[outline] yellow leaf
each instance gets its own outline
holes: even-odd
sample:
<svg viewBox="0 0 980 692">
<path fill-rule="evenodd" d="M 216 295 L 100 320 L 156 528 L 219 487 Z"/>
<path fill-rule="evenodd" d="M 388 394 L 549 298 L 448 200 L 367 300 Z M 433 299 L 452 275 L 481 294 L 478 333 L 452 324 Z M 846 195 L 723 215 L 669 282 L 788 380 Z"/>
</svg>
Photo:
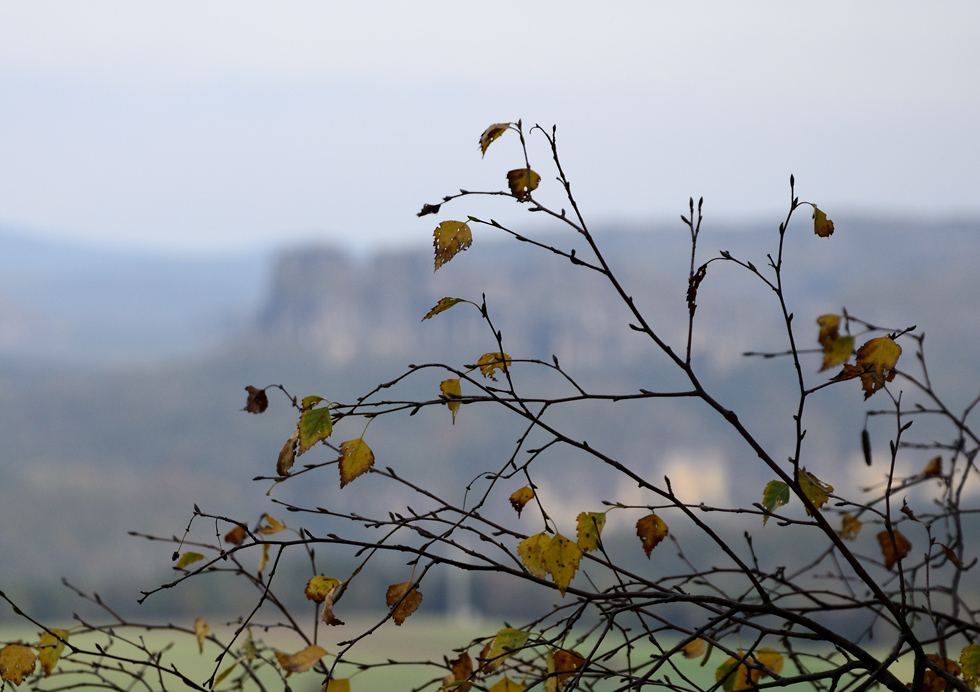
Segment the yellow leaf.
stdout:
<svg viewBox="0 0 980 692">
<path fill-rule="evenodd" d="M 544 578 L 547 573 L 545 554 L 546 550 L 550 547 L 551 537 L 547 534 L 543 532 L 529 537 L 521 542 L 518 546 L 518 553 L 521 558 L 524 565 L 533 576 L 540 578 Z"/>
<path fill-rule="evenodd" d="M 934 456 L 923 469 L 921 473 L 925 476 L 938 476 L 942 475 L 942 456 Z"/>
<path fill-rule="evenodd" d="M 203 560 L 205 556 L 195 552 L 188 551 L 183 554 L 176 565 L 178 569 L 184 569 L 189 565 L 200 560 Z"/>
<path fill-rule="evenodd" d="M 440 385 L 441 396 L 446 399 L 446 403 L 452 414 L 452 421 L 454 425 L 456 415 L 460 407 L 460 403 L 461 391 L 459 378 L 443 380 Z"/>
<path fill-rule="evenodd" d="M 277 473 L 281 476 L 285 476 L 289 475 L 289 470 L 293 465 L 295 460 L 297 444 L 299 439 L 299 431 L 297 428 L 292 434 L 280 451 L 277 461 Z"/>
<path fill-rule="evenodd" d="M 827 218 L 826 214 L 813 205 L 814 233 L 820 237 L 828 237 L 834 233 L 834 222 Z"/>
<path fill-rule="evenodd" d="M 277 651 L 275 653 L 277 660 L 282 668 L 286 671 L 287 676 L 293 673 L 301 673 L 309 670 L 317 664 L 323 656 L 327 655 L 327 651 L 321 647 L 313 644 L 294 654 L 288 655 Z"/>
<path fill-rule="evenodd" d="M 0 650 L 0 680 L 12 682 L 15 686 L 23 682 L 24 677 L 33 673 L 36 663 L 36 656 L 31 648 L 18 644 L 8 644 Z"/>
<path fill-rule="evenodd" d="M 472 231 L 466 222 L 454 221 L 444 221 L 438 225 L 434 231 L 433 245 L 435 250 L 435 271 L 447 263 L 458 253 L 466 250 L 472 243 Z"/>
<path fill-rule="evenodd" d="M 489 688 L 489 692 L 525 692 L 528 688 L 511 680 L 506 676 Z"/>
<path fill-rule="evenodd" d="M 577 545 L 560 534 L 555 534 L 544 554 L 545 567 L 552 576 L 562 596 L 564 596 L 577 568 L 583 552 Z"/>
<path fill-rule="evenodd" d="M 851 356 L 854 346 L 854 336 L 840 336 L 839 327 L 842 318 L 834 314 L 825 314 L 817 318 L 817 323 L 820 328 L 818 336 L 818 341 L 823 348 L 824 357 L 821 371 L 844 364 Z"/>
<path fill-rule="evenodd" d="M 972 688 L 975 689 L 980 685 L 980 644 L 970 644 L 963 648 L 959 661 L 961 668 L 964 681 Z"/>
<path fill-rule="evenodd" d="M 862 527 L 863 523 L 848 513 L 845 513 L 842 518 L 842 528 L 839 534 L 842 538 L 852 541 L 856 539 Z"/>
<path fill-rule="evenodd" d="M 862 369 L 861 380 L 866 399 L 882 388 L 886 382 L 891 382 L 894 378 L 897 361 L 902 352 L 901 347 L 888 336 L 873 338 L 866 343 L 857 351 L 856 364 Z"/>
<path fill-rule="evenodd" d="M 756 652 L 753 658 L 760 664 L 777 675 L 782 671 L 784 663 L 784 659 L 782 655 L 776 651 L 770 648 L 762 648 Z M 760 678 L 768 675 L 767 671 L 752 668 L 750 676 L 753 683 L 758 684 Z"/>
<path fill-rule="evenodd" d="M 44 677 L 48 677 L 53 670 L 62 653 L 65 646 L 65 642 L 68 638 L 68 634 L 67 630 L 61 629 L 52 629 L 41 634 L 38 649 L 38 658 L 44 672 Z"/>
<path fill-rule="evenodd" d="M 540 182 L 540 175 L 528 168 L 511 170 L 507 174 L 508 183 L 511 193 L 520 200 L 523 201 L 533 191 L 537 188 Z"/>
<path fill-rule="evenodd" d="M 444 681 L 443 690 L 453 683 L 463 683 L 457 684 L 450 689 L 466 692 L 473 686 L 470 682 L 464 682 L 471 678 L 474 669 L 472 659 L 466 651 L 457 658 L 449 662 L 451 673 Z"/>
<path fill-rule="evenodd" d="M 481 356 L 477 363 L 483 376 L 492 380 L 496 380 L 494 373 L 497 369 L 505 373 L 512 363 L 511 359 L 506 353 L 498 352 L 491 352 Z"/>
<path fill-rule="evenodd" d="M 197 641 L 199 645 L 199 653 L 203 654 L 204 642 L 208 633 L 210 632 L 210 627 L 202 617 L 196 617 L 194 624 L 194 629 Z"/>
<path fill-rule="evenodd" d="M 822 346 L 827 346 L 825 345 L 839 337 L 839 327 L 842 320 L 841 316 L 834 314 L 825 314 L 818 317 L 816 321 L 820 328 L 818 336 L 818 343 Z"/>
<path fill-rule="evenodd" d="M 413 581 L 409 581 L 401 583 L 390 585 L 387 590 L 386 595 L 386 602 L 389 608 L 395 608 L 391 613 L 396 625 L 401 625 L 418 607 L 423 599 L 422 595 L 418 590 L 413 588 Z M 393 606 L 398 603 L 397 607 Z"/>
<path fill-rule="evenodd" d="M 422 319 L 422 321 L 426 320 L 449 309 L 455 305 L 462 302 L 469 302 L 464 299 L 448 297 L 443 297 Z"/>
<path fill-rule="evenodd" d="M 657 545 L 667 537 L 669 531 L 667 525 L 654 512 L 638 520 L 636 527 L 637 536 L 641 539 L 644 550 L 649 560 L 652 551 Z"/>
<path fill-rule="evenodd" d="M 239 545 L 246 536 L 246 531 L 244 527 L 240 526 L 236 526 L 228 532 L 224 537 L 225 542 L 234 545 Z"/>
<path fill-rule="evenodd" d="M 939 545 L 947 559 L 953 564 L 956 569 L 961 569 L 962 567 L 958 558 L 955 552 L 947 546 L 940 543 Z"/>
<path fill-rule="evenodd" d="M 258 569 L 258 573 L 260 577 L 267 564 L 268 560 L 269 548 L 269 544 L 263 544 L 263 550 Z"/>
<path fill-rule="evenodd" d="M 563 687 L 566 680 L 571 676 L 574 671 L 584 663 L 585 659 L 578 653 L 572 650 L 560 649 L 554 653 L 554 664 L 559 688 Z"/>
<path fill-rule="evenodd" d="M 892 569 L 898 561 L 907 555 L 911 549 L 911 543 L 897 530 L 893 530 L 894 538 L 894 542 L 886 529 L 880 532 L 877 536 L 885 562 L 886 569 Z"/>
<path fill-rule="evenodd" d="M 350 680 L 345 678 L 343 679 L 334 678 L 327 683 L 325 692 L 350 692 L 351 689 Z"/>
<path fill-rule="evenodd" d="M 305 410 L 301 415 L 298 427 L 299 446 L 297 456 L 302 455 L 318 442 L 326 439 L 332 433 L 332 421 L 329 409 L 324 407 Z"/>
<path fill-rule="evenodd" d="M 277 533 L 286 529 L 287 527 L 269 515 L 265 515 L 265 519 L 268 525 L 264 526 L 260 526 L 258 530 L 261 533 L 265 535 L 269 535 Z"/>
<path fill-rule="evenodd" d="M 490 144 L 498 138 L 509 129 L 512 123 L 498 123 L 490 126 L 484 131 L 480 138 L 481 155 L 484 155 Z"/>
<path fill-rule="evenodd" d="M 342 488 L 367 471 L 374 464 L 375 458 L 372 450 L 361 437 L 350 441 L 343 442 L 340 446 L 341 454 L 338 461 L 340 476 L 340 487 Z"/>
<path fill-rule="evenodd" d="M 319 575 L 309 579 L 304 591 L 306 598 L 313 601 L 320 603 L 324 602 L 328 594 L 340 585 L 340 581 L 335 578 Z"/>
<path fill-rule="evenodd" d="M 310 410 L 318 403 L 325 400 L 323 397 L 316 395 L 309 395 L 311 396 L 304 397 L 301 402 L 301 406 L 302 410 Z"/>
<path fill-rule="evenodd" d="M 517 511 L 519 518 L 524 507 L 530 500 L 534 498 L 534 491 L 528 486 L 524 486 L 516 491 L 510 496 L 509 500 L 512 506 Z"/>
<path fill-rule="evenodd" d="M 695 638 L 682 647 L 682 653 L 684 658 L 688 659 L 700 657 L 704 652 L 705 648 L 705 644 L 704 640 L 700 638 Z"/>
<path fill-rule="evenodd" d="M 589 512 L 590 513 L 581 512 L 577 518 L 577 544 L 583 552 L 587 552 L 597 550 L 599 546 L 599 540 L 606 518 L 605 513 Z"/>
<path fill-rule="evenodd" d="M 817 510 L 824 505 L 829 499 L 829 493 L 834 492 L 834 487 L 822 482 L 817 477 L 803 469 L 798 472 L 798 478 L 801 490 L 814 506 Z M 811 514 L 808 508 L 807 513 Z"/>
<path fill-rule="evenodd" d="M 496 634 L 488 653 L 483 657 L 485 662 L 481 668 L 485 673 L 490 673 L 497 669 L 512 653 L 522 648 L 526 643 L 529 637 L 529 633 L 524 631 L 511 628 L 503 628 Z"/>
<path fill-rule="evenodd" d="M 746 665 L 733 657 L 730 657 L 718 667 L 715 672 L 716 682 L 722 682 L 722 689 L 726 692 L 745 689 L 749 688 L 748 675 L 748 670 Z"/>
</svg>

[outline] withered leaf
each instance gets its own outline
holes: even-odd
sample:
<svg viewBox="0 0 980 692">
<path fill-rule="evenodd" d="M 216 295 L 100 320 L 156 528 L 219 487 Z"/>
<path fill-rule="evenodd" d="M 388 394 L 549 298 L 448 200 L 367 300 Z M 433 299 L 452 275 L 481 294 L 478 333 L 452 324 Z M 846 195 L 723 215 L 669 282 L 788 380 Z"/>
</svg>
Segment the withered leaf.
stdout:
<svg viewBox="0 0 980 692">
<path fill-rule="evenodd" d="M 894 538 L 894 542 L 886 529 L 880 532 L 877 536 L 887 569 L 892 569 L 900 559 L 904 558 L 911 551 L 911 543 L 897 530 L 893 530 Z"/>
<path fill-rule="evenodd" d="M 517 199 L 522 201 L 527 198 L 529 194 L 537 188 L 541 179 L 539 174 L 528 168 L 510 170 L 507 174 L 508 185 L 511 192 Z"/>
<path fill-rule="evenodd" d="M 856 363 L 861 369 L 861 380 L 866 399 L 884 387 L 885 383 L 894 380 L 897 361 L 902 352 L 902 348 L 888 336 L 872 338 L 857 351 Z"/>
<path fill-rule="evenodd" d="M 400 626 L 418 607 L 424 598 L 417 589 L 413 588 L 413 581 L 389 585 L 386 594 L 386 602 L 389 608 L 393 608 L 391 615 L 396 624 Z"/>
<path fill-rule="evenodd" d="M 930 460 L 923 469 L 921 473 L 925 476 L 942 476 L 942 457 L 937 455 Z"/>
<path fill-rule="evenodd" d="M 490 126 L 484 131 L 480 138 L 481 155 L 485 155 L 489 145 L 509 129 L 512 123 L 498 123 Z"/>
<path fill-rule="evenodd" d="M 259 414 L 265 411 L 268 406 L 268 399 L 264 389 L 259 389 L 250 385 L 245 387 L 248 394 L 247 400 L 244 411 L 255 414 Z"/>
<path fill-rule="evenodd" d="M 644 551 L 649 559 L 654 548 L 667 537 L 669 531 L 667 525 L 654 512 L 638 520 L 636 527 L 636 533 L 641 540 Z"/>
<path fill-rule="evenodd" d="M 277 473 L 281 476 L 288 476 L 289 472 L 295 461 L 297 446 L 300 434 L 297 428 L 283 446 L 278 456 L 277 463 Z"/>
<path fill-rule="evenodd" d="M 282 668 L 286 671 L 287 676 L 293 673 L 301 673 L 311 669 L 318 663 L 323 656 L 327 655 L 327 651 L 321 647 L 313 644 L 294 654 L 288 655 L 277 651 L 275 653 L 277 660 Z"/>
<path fill-rule="evenodd" d="M 194 623 L 194 629 L 196 638 L 199 645 L 199 653 L 203 654 L 204 643 L 207 635 L 210 631 L 211 628 L 203 618 L 197 617 Z"/>
<path fill-rule="evenodd" d="M 852 541 L 856 539 L 863 525 L 861 521 L 860 521 L 849 513 L 845 513 L 842 517 L 842 527 L 839 534 L 842 538 Z"/>
<path fill-rule="evenodd" d="M 245 528 L 239 525 L 231 529 L 224 537 L 224 542 L 234 545 L 240 544 L 247 534 Z"/>
<path fill-rule="evenodd" d="M 516 491 L 510 496 L 509 500 L 512 506 L 518 514 L 519 517 L 524 507 L 534 496 L 533 490 L 528 486 L 524 486 Z"/>
</svg>

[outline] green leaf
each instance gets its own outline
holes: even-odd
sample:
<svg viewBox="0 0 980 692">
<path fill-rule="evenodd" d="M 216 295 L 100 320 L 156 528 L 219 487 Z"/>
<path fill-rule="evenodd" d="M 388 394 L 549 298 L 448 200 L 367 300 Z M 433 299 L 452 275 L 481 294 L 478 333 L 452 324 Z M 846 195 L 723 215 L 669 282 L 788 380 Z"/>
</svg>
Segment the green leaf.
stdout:
<svg viewBox="0 0 980 692">
<path fill-rule="evenodd" d="M 299 436 L 299 447 L 297 455 L 302 455 L 316 443 L 326 439 L 332 433 L 332 421 L 329 409 L 325 407 L 321 407 L 304 411 L 301 416 L 298 426 Z"/>
<path fill-rule="evenodd" d="M 770 517 L 770 514 L 778 507 L 788 504 L 790 498 L 789 487 L 787 483 L 775 480 L 768 483 L 764 491 L 763 500 L 763 507 L 765 514 L 763 519 L 764 525 Z"/>
<path fill-rule="evenodd" d="M 970 687 L 975 689 L 980 683 L 980 644 L 970 644 L 963 648 L 959 661 L 964 680 Z"/>
<path fill-rule="evenodd" d="M 324 398 L 316 395 L 312 395 L 304 398 L 301 402 L 301 407 L 305 410 L 309 410 L 319 402 L 324 401 Z"/>
<path fill-rule="evenodd" d="M 817 509 L 818 509 L 829 500 L 829 493 L 834 491 L 834 487 L 821 481 L 814 475 L 808 472 L 804 469 L 800 469 L 798 478 L 801 490 Z"/>
<path fill-rule="evenodd" d="M 205 559 L 204 555 L 194 552 L 185 552 L 178 561 L 177 566 L 178 569 L 183 569 L 192 563 Z"/>
<path fill-rule="evenodd" d="M 599 538 L 605 523 L 606 517 L 606 513 L 592 512 L 587 513 L 583 512 L 577 516 L 577 544 L 584 552 L 597 550 L 599 546 Z"/>
</svg>

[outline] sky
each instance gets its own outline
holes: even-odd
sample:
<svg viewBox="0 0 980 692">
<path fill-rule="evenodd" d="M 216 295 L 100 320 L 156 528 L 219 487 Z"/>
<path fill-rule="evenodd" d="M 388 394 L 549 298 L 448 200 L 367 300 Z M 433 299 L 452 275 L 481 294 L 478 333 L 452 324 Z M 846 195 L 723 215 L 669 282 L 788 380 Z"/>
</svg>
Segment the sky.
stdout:
<svg viewBox="0 0 980 692">
<path fill-rule="evenodd" d="M 472 214 L 505 218 L 520 211 L 513 200 L 461 200 L 437 217 L 416 218 L 420 206 L 460 189 L 502 189 L 507 170 L 524 165 L 517 138 L 505 136 L 480 158 L 478 137 L 489 124 L 522 119 L 524 125 L 556 126 L 562 162 L 582 210 L 591 222 L 664 222 L 686 211 L 688 197 L 704 196 L 707 220 L 777 223 L 787 208 L 789 174 L 795 174 L 798 194 L 834 215 L 861 213 L 949 218 L 980 214 L 980 3 L 955 1 L 645 2 L 360 2 L 223 0 L 150 2 L 38 0 L 0 3 L 0 225 L 40 237 L 89 241 L 128 248 L 204 253 L 266 248 L 316 239 L 363 251 L 429 241 L 435 222 Z M 544 141 L 530 137 L 531 166 L 542 174 L 541 199 L 561 204 Z"/>
</svg>

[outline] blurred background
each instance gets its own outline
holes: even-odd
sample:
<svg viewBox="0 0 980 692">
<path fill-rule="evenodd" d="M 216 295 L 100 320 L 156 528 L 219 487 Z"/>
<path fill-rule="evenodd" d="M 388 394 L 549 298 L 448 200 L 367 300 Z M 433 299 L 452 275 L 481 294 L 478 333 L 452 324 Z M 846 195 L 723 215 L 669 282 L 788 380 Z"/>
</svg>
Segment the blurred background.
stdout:
<svg viewBox="0 0 980 692">
<path fill-rule="evenodd" d="M 701 260 L 723 249 L 763 267 L 789 203 L 789 174 L 801 199 L 818 203 L 837 224 L 832 239 L 814 238 L 805 208 L 792 226 L 788 265 L 799 333 L 816 348 L 816 316 L 843 308 L 882 326 L 926 329 L 936 382 L 960 406 L 976 395 L 980 237 L 980 44 L 974 39 L 980 8 L 971 2 L 621 3 L 262 3 L 37 2 L 0 4 L 0 555 L 0 585 L 42 615 L 71 607 L 52 591 L 61 576 L 133 604 L 138 591 L 170 579 L 170 548 L 127 536 L 127 530 L 180 536 L 194 506 L 252 521 L 269 507 L 266 476 L 295 419 L 282 397 L 260 418 L 242 413 L 245 385 L 283 384 L 293 393 L 348 401 L 415 362 L 470 363 L 495 344 L 465 304 L 422 325 L 420 318 L 445 294 L 489 302 L 513 357 L 558 358 L 585 382 L 622 391 L 672 386 L 672 376 L 631 331 L 608 290 L 555 259 L 477 227 L 475 246 L 433 276 L 430 232 L 441 219 L 490 216 L 567 248 L 577 242 L 510 200 L 465 200 L 421 219 L 416 211 L 459 189 L 502 189 L 506 171 L 524 164 L 512 132 L 479 156 L 478 135 L 496 121 L 556 126 L 562 160 L 579 204 L 635 296 L 675 344 L 682 339 L 689 240 L 678 218 L 692 196 L 706 199 Z M 785 443 L 793 379 L 781 363 L 745 360 L 742 351 L 785 349 L 770 293 L 730 267 L 711 272 L 701 291 L 696 355 L 717 390 L 776 447 Z M 751 460 L 704 411 L 674 404 L 628 412 L 578 411 L 566 420 L 615 453 L 711 503 L 756 502 L 767 479 L 732 465 Z M 413 473 L 446 494 L 503 460 L 519 428 L 463 410 L 452 427 L 444 411 L 374 426 L 379 463 Z M 843 487 L 875 476 L 857 459 L 864 406 L 855 388 L 813 401 L 812 454 Z M 628 491 L 582 468 L 543 490 L 571 515 Z M 363 494 L 339 493 L 332 471 L 320 485 L 276 489 L 287 499 L 365 509 Z M 467 584 L 452 584 L 425 607 L 507 610 Z M 530 137 L 531 165 L 542 174 L 541 201 L 563 206 L 543 138 Z M 158 600 L 160 613 L 229 604 L 187 591 Z M 366 505 L 382 514 L 400 500 L 380 488 Z M 406 393 L 429 397 L 440 377 L 411 383 Z M 365 586 L 355 603 L 370 609 L 377 588 Z"/>
</svg>

